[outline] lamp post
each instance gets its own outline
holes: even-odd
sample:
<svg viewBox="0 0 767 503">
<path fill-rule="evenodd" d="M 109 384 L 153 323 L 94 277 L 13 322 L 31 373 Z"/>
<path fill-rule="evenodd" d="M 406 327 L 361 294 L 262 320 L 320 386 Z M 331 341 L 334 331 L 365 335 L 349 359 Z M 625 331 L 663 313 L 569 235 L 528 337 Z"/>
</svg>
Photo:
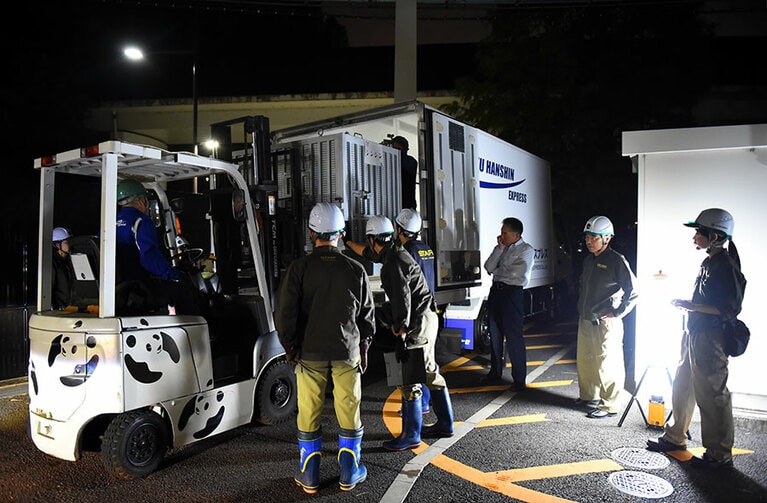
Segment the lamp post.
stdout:
<svg viewBox="0 0 767 503">
<path fill-rule="evenodd" d="M 194 153 L 198 154 L 198 107 L 197 84 L 196 68 L 197 64 L 197 51 L 159 51 L 152 54 L 190 54 L 193 56 L 192 63 L 192 83 L 193 123 L 192 127 L 193 131 L 192 138 L 192 142 Z M 131 61 L 138 62 L 145 60 L 145 53 L 138 46 L 129 46 L 124 48 L 123 53 L 125 57 Z"/>
</svg>

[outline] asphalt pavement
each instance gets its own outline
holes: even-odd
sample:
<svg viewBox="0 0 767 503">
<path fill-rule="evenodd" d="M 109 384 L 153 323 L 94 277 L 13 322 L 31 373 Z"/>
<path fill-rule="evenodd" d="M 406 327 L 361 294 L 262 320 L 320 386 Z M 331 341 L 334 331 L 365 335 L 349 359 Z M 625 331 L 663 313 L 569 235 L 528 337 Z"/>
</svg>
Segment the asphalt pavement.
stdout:
<svg viewBox="0 0 767 503">
<path fill-rule="evenodd" d="M 368 469 L 368 480 L 349 492 L 339 490 L 336 456 L 338 430 L 330 398 L 326 402 L 323 429 L 322 483 L 318 494 L 306 495 L 291 481 L 298 462 L 295 424 L 244 427 L 170 453 L 158 471 L 142 479 L 129 481 L 115 480 L 104 471 L 98 453 L 86 452 L 78 462 L 61 461 L 38 452 L 27 435 L 27 399 L 25 378 L 0 384 L 0 501 L 29 502 L 100 502 L 108 501 L 251 502 L 323 501 L 342 502 L 513 502 L 630 502 L 651 500 L 667 502 L 767 502 L 767 421 L 737 412 L 734 469 L 710 472 L 694 468 L 686 459 L 691 453 L 701 455 L 700 423 L 692 422 L 690 450 L 673 457 L 644 450 L 646 440 L 660 435 L 659 430 L 648 428 L 637 403 L 631 403 L 622 425 L 618 425 L 621 415 L 603 419 L 586 418 L 587 410 L 573 404 L 577 394 L 574 323 L 533 323 L 526 326 L 528 357 L 528 389 L 513 393 L 508 368 L 502 385 L 481 387 L 478 380 L 486 373 L 487 355 L 459 351 L 442 340 L 437 358 L 450 388 L 456 423 L 456 435 L 445 439 L 425 439 L 419 449 L 393 453 L 382 450 L 381 443 L 399 431 L 399 400 L 396 390 L 387 386 L 383 361 L 384 344 L 373 344 L 369 371 L 364 375 L 362 412 L 365 429 L 362 458 Z M 433 413 L 424 417 L 427 423 L 435 420 Z"/>
</svg>

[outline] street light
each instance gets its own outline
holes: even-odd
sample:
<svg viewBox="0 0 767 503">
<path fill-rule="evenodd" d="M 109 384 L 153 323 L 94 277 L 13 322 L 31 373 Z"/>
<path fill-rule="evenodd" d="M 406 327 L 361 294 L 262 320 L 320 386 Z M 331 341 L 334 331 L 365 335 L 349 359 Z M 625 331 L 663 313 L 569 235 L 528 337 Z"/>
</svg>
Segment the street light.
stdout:
<svg viewBox="0 0 767 503">
<path fill-rule="evenodd" d="M 198 109 L 197 84 L 196 71 L 197 56 L 196 51 L 159 51 L 152 54 L 193 54 L 192 67 L 192 88 L 193 116 L 193 140 L 192 142 L 195 155 L 198 153 Z M 145 55 L 141 48 L 134 46 L 126 46 L 123 51 L 124 56 L 130 61 L 139 62 L 145 60 Z"/>
<path fill-rule="evenodd" d="M 214 139 L 209 139 L 204 142 L 204 145 L 210 152 L 211 157 L 216 158 L 217 158 L 217 153 L 219 146 L 219 142 Z"/>
</svg>

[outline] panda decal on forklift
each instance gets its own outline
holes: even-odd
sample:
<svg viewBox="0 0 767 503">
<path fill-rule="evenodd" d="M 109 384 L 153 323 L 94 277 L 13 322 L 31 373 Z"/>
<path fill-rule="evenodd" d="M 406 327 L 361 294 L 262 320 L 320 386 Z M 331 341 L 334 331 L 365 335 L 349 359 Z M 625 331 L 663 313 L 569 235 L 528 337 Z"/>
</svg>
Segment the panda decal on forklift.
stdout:
<svg viewBox="0 0 767 503">
<path fill-rule="evenodd" d="M 58 361 L 64 368 L 69 368 L 70 362 L 69 358 L 75 358 L 80 349 L 78 344 L 68 336 L 60 334 L 51 341 L 51 343 L 48 354 L 48 365 L 51 369 Z M 61 383 L 66 386 L 71 387 L 79 386 L 88 380 L 92 376 L 96 369 L 99 362 L 99 356 L 94 354 L 86 364 L 75 364 L 71 372 L 66 375 L 62 372 L 59 378 Z M 85 345 L 91 349 L 95 348 L 96 344 L 94 336 L 90 336 L 85 340 Z"/>
<path fill-rule="evenodd" d="M 124 358 L 126 368 L 132 377 L 137 381 L 146 384 L 155 383 L 162 378 L 163 372 L 150 369 L 150 363 L 157 362 L 158 356 L 165 352 L 176 365 L 180 359 L 180 353 L 177 345 L 171 336 L 164 332 L 158 334 L 152 334 L 140 341 L 136 335 L 132 334 L 127 337 L 125 342 L 128 349 Z"/>
<path fill-rule="evenodd" d="M 188 425 L 195 425 L 193 427 L 204 426 L 192 434 L 195 439 L 202 439 L 213 433 L 220 425 L 225 412 L 225 408 L 223 403 L 215 414 L 211 413 L 215 409 L 216 403 L 222 402 L 224 398 L 224 392 L 220 390 L 214 395 L 207 393 L 198 395 L 189 400 L 182 411 L 179 421 L 178 426 L 179 431 L 183 431 Z"/>
</svg>

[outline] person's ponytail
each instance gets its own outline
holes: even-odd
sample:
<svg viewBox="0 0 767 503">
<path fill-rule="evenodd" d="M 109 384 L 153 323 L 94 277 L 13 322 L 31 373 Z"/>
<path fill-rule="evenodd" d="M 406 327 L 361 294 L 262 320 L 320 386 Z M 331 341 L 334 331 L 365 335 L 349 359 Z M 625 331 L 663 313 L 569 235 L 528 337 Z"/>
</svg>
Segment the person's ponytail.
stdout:
<svg viewBox="0 0 767 503">
<path fill-rule="evenodd" d="M 727 249 L 729 255 L 737 265 L 739 271 L 741 267 L 741 263 L 738 251 L 736 246 L 730 237 Z"/>
</svg>

